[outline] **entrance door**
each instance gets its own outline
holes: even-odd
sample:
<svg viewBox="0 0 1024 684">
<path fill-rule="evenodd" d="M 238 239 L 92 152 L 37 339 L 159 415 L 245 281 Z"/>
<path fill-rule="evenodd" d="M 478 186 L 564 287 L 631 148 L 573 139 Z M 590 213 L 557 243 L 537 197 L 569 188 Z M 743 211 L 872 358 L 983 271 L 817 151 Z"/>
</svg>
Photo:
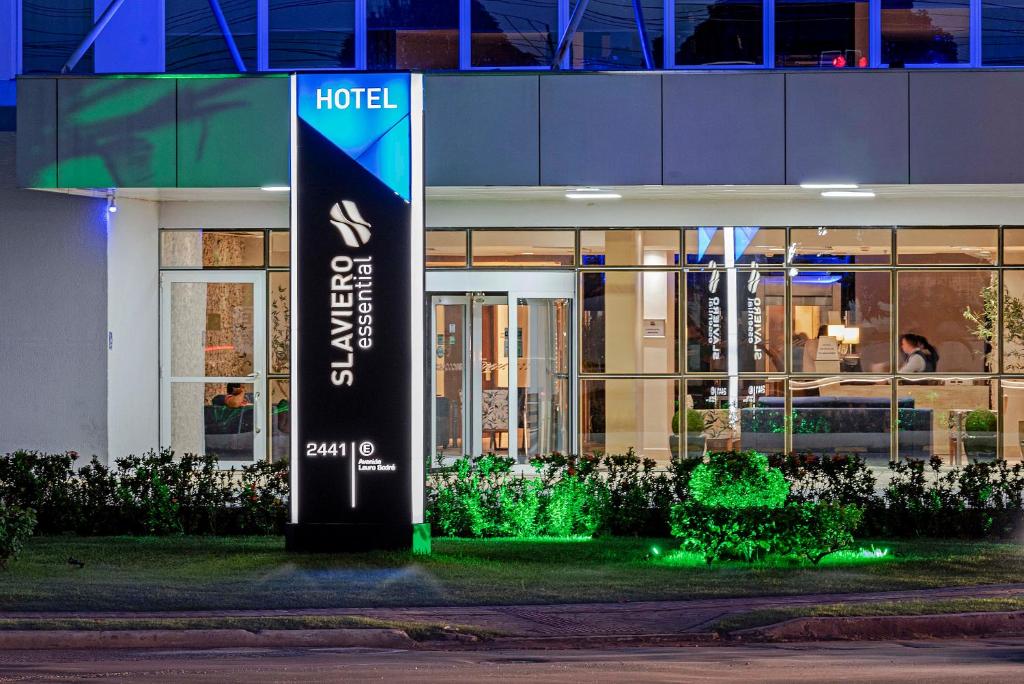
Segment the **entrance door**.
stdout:
<svg viewBox="0 0 1024 684">
<path fill-rule="evenodd" d="M 523 465 L 538 455 L 573 451 L 573 388 L 570 358 L 573 295 L 571 274 L 555 273 L 529 274 L 476 273 L 428 273 L 428 289 L 465 286 L 466 291 L 431 294 L 431 345 L 434 368 L 432 375 L 433 453 L 436 462 L 468 454 L 493 453 L 510 456 Z M 494 290 L 495 283 L 529 282 L 530 290 Z M 473 285 L 488 286 L 487 291 L 469 289 Z"/>
<path fill-rule="evenodd" d="M 161 273 L 161 444 L 180 454 L 188 453 L 216 455 L 223 465 L 248 463 L 266 458 L 265 400 L 266 390 L 265 273 L 251 271 L 183 271 Z"/>
</svg>

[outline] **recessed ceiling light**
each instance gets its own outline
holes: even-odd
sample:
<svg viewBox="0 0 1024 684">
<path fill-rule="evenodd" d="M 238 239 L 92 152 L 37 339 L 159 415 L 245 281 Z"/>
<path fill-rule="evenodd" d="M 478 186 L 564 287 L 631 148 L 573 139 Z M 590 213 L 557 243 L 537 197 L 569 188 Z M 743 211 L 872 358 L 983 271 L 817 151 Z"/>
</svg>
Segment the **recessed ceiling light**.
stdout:
<svg viewBox="0 0 1024 684">
<path fill-rule="evenodd" d="M 264 185 L 266 186 L 261 186 L 261 190 L 268 192 L 290 192 L 290 186 L 286 185 Z"/>
<path fill-rule="evenodd" d="M 876 196 L 874 192 L 870 191 L 826 191 L 821 192 L 821 196 L 827 198 L 861 198 L 859 199 L 873 198 Z"/>
<path fill-rule="evenodd" d="M 804 189 L 831 190 L 829 189 L 857 189 L 859 184 L 851 183 L 801 183 L 800 187 Z"/>
<path fill-rule="evenodd" d="M 567 199 L 579 200 L 602 199 L 621 199 L 622 195 L 618 193 L 599 191 L 569 191 L 564 194 Z"/>
</svg>

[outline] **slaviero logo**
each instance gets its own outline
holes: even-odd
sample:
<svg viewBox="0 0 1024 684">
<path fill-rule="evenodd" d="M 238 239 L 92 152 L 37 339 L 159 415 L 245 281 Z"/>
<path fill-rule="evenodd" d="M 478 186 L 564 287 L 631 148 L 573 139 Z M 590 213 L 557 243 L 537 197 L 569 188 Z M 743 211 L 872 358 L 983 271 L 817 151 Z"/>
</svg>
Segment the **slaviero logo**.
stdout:
<svg viewBox="0 0 1024 684">
<path fill-rule="evenodd" d="M 756 295 L 761 281 L 761 275 L 758 269 L 758 266 L 755 262 L 752 266 L 752 271 L 747 284 L 748 292 L 752 295 Z"/>
<path fill-rule="evenodd" d="M 335 203 L 330 210 L 330 222 L 339 232 L 345 244 L 352 249 L 357 249 L 370 241 L 371 237 L 371 224 L 363 218 L 356 204 L 349 200 L 343 200 L 339 203 Z"/>
</svg>

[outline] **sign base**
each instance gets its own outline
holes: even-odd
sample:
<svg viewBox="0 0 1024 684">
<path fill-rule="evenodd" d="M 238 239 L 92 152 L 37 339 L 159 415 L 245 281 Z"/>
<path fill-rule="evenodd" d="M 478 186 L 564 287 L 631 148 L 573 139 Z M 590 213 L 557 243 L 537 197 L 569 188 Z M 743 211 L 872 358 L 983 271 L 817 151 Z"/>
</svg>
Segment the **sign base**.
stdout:
<svg viewBox="0 0 1024 684">
<path fill-rule="evenodd" d="M 410 524 L 309 523 L 299 523 L 285 525 L 285 551 L 296 552 L 360 552 L 374 550 L 411 550 L 413 546 L 414 525 Z"/>
</svg>

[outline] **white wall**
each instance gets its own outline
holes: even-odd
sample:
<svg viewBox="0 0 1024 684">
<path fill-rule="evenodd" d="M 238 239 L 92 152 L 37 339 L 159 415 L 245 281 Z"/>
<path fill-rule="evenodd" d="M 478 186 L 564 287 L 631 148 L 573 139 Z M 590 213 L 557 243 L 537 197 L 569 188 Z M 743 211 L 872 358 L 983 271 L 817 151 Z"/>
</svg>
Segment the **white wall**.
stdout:
<svg viewBox="0 0 1024 684">
<path fill-rule="evenodd" d="M 159 224 L 161 228 L 290 228 L 289 203 L 286 196 L 283 200 L 243 201 L 160 201 Z"/>
<path fill-rule="evenodd" d="M 107 249 L 108 374 L 107 379 L 108 409 L 108 452 L 110 461 L 131 454 L 140 454 L 159 445 L 159 325 L 158 202 L 122 199 L 118 201 L 119 212 L 110 215 Z"/>
</svg>

